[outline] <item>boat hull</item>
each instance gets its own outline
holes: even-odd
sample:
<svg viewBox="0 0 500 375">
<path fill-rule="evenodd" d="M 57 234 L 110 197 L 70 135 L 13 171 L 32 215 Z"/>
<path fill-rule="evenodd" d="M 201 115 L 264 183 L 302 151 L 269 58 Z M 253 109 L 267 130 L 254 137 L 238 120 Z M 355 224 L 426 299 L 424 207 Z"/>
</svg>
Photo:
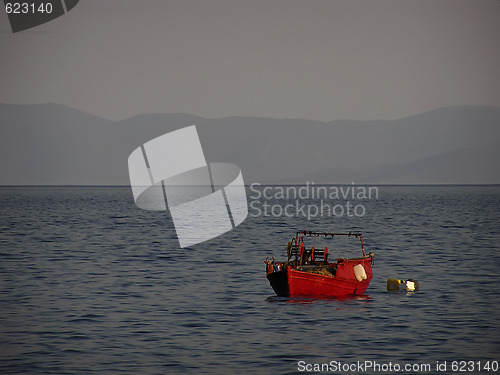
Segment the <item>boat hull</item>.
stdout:
<svg viewBox="0 0 500 375">
<path fill-rule="evenodd" d="M 373 275 L 371 267 L 372 258 L 344 260 L 338 264 L 336 275 L 332 276 L 322 275 L 290 268 L 275 272 L 268 273 L 267 277 L 273 289 L 278 296 L 283 297 L 292 297 L 305 296 L 314 297 L 318 296 L 341 297 L 345 297 L 351 295 L 363 295 L 368 287 Z M 360 264 L 363 266 L 367 278 L 360 281 L 356 278 L 354 267 Z"/>
</svg>

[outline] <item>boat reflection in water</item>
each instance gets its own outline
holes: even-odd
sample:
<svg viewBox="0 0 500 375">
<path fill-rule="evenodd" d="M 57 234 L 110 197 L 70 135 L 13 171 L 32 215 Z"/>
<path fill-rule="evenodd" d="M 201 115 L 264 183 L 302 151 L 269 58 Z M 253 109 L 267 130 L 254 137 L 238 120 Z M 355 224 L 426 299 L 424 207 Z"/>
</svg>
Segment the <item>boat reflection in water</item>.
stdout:
<svg viewBox="0 0 500 375">
<path fill-rule="evenodd" d="M 349 304 L 349 302 L 364 303 L 369 303 L 373 301 L 372 297 L 368 295 L 364 295 L 360 296 L 356 295 L 348 295 L 350 296 L 340 297 L 319 296 L 315 297 L 288 297 L 270 296 L 266 298 L 266 301 L 270 303 L 282 303 L 302 305 L 306 305 L 336 303 L 336 304 L 343 303 L 347 303 L 344 305 L 338 305 L 336 309 L 340 310 L 347 307 Z"/>
</svg>

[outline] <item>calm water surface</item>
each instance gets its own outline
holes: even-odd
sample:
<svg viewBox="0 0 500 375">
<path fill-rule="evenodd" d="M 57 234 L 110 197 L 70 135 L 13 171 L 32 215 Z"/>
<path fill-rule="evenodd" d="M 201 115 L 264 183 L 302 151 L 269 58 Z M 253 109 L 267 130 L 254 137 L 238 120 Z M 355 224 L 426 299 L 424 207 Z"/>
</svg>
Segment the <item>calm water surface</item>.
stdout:
<svg viewBox="0 0 500 375">
<path fill-rule="evenodd" d="M 299 374 L 298 362 L 313 363 L 376 361 L 381 364 L 431 363 L 447 361 L 449 374 L 451 360 L 500 361 L 500 186 L 430 187 L 380 187 L 378 199 L 361 201 L 367 213 L 361 217 L 291 217 L 257 216 L 254 209 L 244 223 L 231 232 L 188 249 L 180 249 L 168 213 L 142 211 L 136 208 L 129 188 L 61 187 L 0 188 L 0 374 L 235 374 Z M 375 252 L 374 278 L 364 297 L 344 300 L 276 298 L 265 277 L 264 259 L 268 256 L 283 259 L 285 246 L 295 231 L 303 229 L 329 231 L 362 230 L 367 252 Z M 389 277 L 419 280 L 422 290 L 415 293 L 390 293 L 385 291 L 385 282 Z"/>
</svg>

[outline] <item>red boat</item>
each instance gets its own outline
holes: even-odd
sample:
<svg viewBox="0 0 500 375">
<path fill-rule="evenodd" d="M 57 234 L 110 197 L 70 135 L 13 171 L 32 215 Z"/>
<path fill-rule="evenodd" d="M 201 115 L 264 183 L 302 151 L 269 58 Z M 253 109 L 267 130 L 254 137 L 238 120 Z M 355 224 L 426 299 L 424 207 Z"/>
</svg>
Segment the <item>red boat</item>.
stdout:
<svg viewBox="0 0 500 375">
<path fill-rule="evenodd" d="M 362 234 L 358 232 L 338 233 L 327 233 L 306 231 L 296 232 L 295 236 L 287 245 L 287 261 L 279 262 L 265 258 L 267 278 L 276 294 L 281 297 L 293 297 L 302 296 L 315 297 L 324 296 L 340 298 L 352 295 L 363 295 L 373 276 L 372 269 L 374 253 L 366 255 L 363 243 Z M 313 246 L 307 249 L 304 238 L 322 238 L 333 239 L 342 236 L 352 237 L 361 241 L 362 258 L 340 258 L 333 262 L 329 260 L 328 248 L 317 249 Z"/>
</svg>

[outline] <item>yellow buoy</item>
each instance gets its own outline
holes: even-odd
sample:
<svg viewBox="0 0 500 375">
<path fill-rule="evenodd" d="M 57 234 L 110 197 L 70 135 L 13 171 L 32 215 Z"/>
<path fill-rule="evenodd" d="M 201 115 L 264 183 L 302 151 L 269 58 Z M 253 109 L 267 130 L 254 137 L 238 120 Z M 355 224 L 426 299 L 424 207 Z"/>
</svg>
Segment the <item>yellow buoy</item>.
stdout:
<svg viewBox="0 0 500 375">
<path fill-rule="evenodd" d="M 404 280 L 394 279 L 388 279 L 387 282 L 387 290 L 390 291 L 399 291 L 399 285 L 406 282 Z"/>
</svg>

